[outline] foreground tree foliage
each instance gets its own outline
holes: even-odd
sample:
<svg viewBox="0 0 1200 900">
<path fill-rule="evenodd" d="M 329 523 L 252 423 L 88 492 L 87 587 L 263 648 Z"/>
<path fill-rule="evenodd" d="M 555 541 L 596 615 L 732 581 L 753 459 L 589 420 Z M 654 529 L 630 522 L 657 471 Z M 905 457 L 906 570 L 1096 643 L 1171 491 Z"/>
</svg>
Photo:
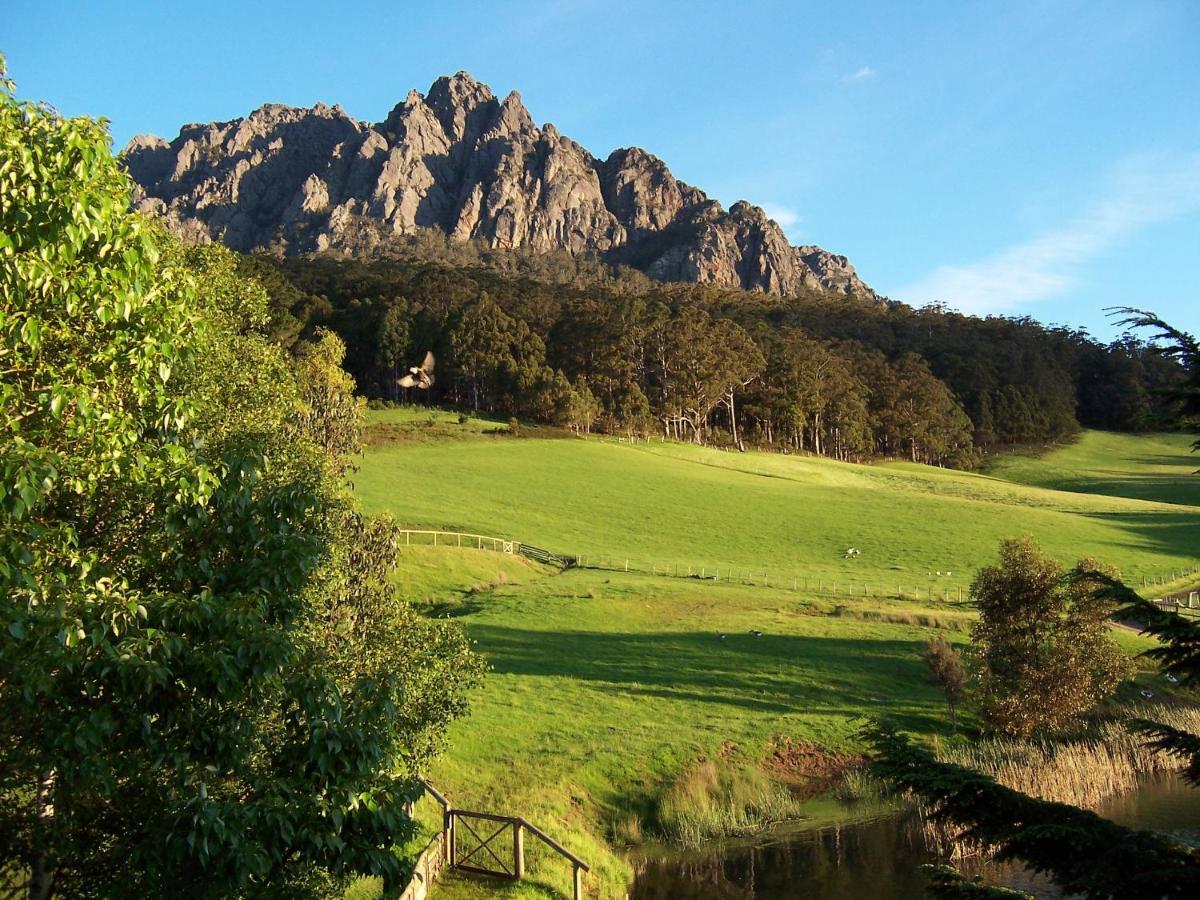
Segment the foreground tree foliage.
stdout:
<svg viewBox="0 0 1200 900">
<path fill-rule="evenodd" d="M 1143 631 L 1159 638 L 1160 644 L 1145 653 L 1159 663 L 1163 671 L 1176 677 L 1182 687 L 1200 687 L 1200 626 L 1195 621 L 1161 609 L 1144 599 L 1116 579 L 1104 577 L 1104 573 L 1095 573 L 1092 579 L 1100 583 L 1098 590 L 1109 602 L 1122 604 L 1121 615 L 1144 624 Z M 1180 361 L 1187 373 L 1187 380 L 1166 393 L 1176 404 L 1183 426 L 1195 432 L 1200 432 L 1200 343 L 1190 334 L 1173 327 L 1151 312 L 1128 309 L 1122 311 L 1129 316 L 1124 324 L 1153 329 L 1157 340 L 1166 343 L 1164 353 Z M 1140 719 L 1132 723 L 1133 728 L 1151 739 L 1150 744 L 1157 749 L 1177 755 L 1185 761 L 1184 778 L 1195 787 L 1200 787 L 1200 736 L 1156 722 Z M 1200 450 L 1200 439 L 1194 446 Z"/>
<path fill-rule="evenodd" d="M 288 891 L 345 873 L 404 874 L 392 847 L 413 831 L 404 807 L 480 667 L 459 630 L 422 619 L 396 598 L 387 577 L 397 549 L 394 525 L 358 515 L 344 481 L 360 415 L 336 336 L 324 335 L 295 362 L 266 335 L 270 318 L 266 291 L 240 277 L 232 254 L 216 247 L 185 251 L 129 212 L 128 182 L 109 152 L 104 125 L 15 100 L 6 81 L 0 97 L 0 584 L 0 858 L 28 872 L 32 896 L 222 895 Z"/>
<path fill-rule="evenodd" d="M 1100 568 L 1094 560 L 1083 560 L 1066 576 L 1056 560 L 1041 553 L 1031 536 L 1002 542 L 1000 564 L 982 569 L 973 581 L 970 594 L 975 597 L 980 619 L 972 628 L 972 642 L 978 661 L 978 696 L 980 711 L 988 728 L 1002 736 L 1019 737 L 1054 734 L 1063 730 L 1113 692 L 1120 682 L 1132 675 L 1132 667 L 1108 634 L 1109 617 L 1116 607 L 1098 588 L 1114 573 Z"/>
<path fill-rule="evenodd" d="M 981 876 L 967 877 L 948 865 L 928 865 L 921 867 L 928 881 L 926 892 L 928 896 L 942 900 L 1033 900 L 1032 895 L 1023 891 L 983 883 Z"/>
<path fill-rule="evenodd" d="M 1068 805 L 1040 800 L 1005 787 L 985 775 L 957 765 L 942 762 L 885 724 L 869 727 L 863 735 L 874 750 L 873 774 L 914 792 L 932 805 L 934 817 L 961 826 L 963 838 L 996 847 L 999 860 L 1016 860 L 1049 877 L 1067 893 L 1092 898 L 1118 898 L 1154 900 L 1200 896 L 1200 852 L 1157 833 L 1124 828 L 1091 812 Z M 997 895 L 980 893 L 981 886 L 941 876 L 937 896 L 963 898 Z"/>
</svg>

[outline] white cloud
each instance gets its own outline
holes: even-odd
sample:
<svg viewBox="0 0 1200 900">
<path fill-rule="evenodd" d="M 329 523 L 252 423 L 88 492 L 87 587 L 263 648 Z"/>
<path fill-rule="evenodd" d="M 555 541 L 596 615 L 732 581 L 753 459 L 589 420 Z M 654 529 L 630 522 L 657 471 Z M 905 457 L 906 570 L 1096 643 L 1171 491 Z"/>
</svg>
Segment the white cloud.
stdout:
<svg viewBox="0 0 1200 900">
<path fill-rule="evenodd" d="M 1079 269 L 1143 229 L 1200 210 L 1200 154 L 1181 156 L 1154 154 L 1130 158 L 1115 168 L 1104 196 L 1093 207 L 1053 230 L 1003 249 L 979 261 L 963 265 L 941 265 L 916 282 L 897 291 L 895 295 L 911 303 L 942 302 L 968 313 L 1003 313 L 1067 291 L 1077 283 Z"/>
<path fill-rule="evenodd" d="M 762 208 L 768 217 L 776 221 L 782 228 L 787 229 L 801 222 L 801 217 L 798 212 L 785 206 L 769 203 L 763 203 Z"/>
<path fill-rule="evenodd" d="M 857 82 L 871 79 L 876 75 L 875 70 L 868 66 L 863 66 L 853 73 L 843 77 L 843 81 L 848 82 Z"/>
</svg>

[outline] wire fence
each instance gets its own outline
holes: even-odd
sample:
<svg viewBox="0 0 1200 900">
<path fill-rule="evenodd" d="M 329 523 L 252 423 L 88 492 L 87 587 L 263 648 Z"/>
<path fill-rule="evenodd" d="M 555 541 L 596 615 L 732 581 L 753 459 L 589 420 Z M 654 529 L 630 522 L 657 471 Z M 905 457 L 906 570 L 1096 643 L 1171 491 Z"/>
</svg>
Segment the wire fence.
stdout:
<svg viewBox="0 0 1200 900">
<path fill-rule="evenodd" d="M 709 566 L 684 563 L 645 562 L 630 558 L 580 555 L 577 564 L 582 568 L 644 574 L 662 577 L 699 580 L 831 597 L 918 600 L 933 602 L 970 602 L 969 585 L 948 581 L 952 572 L 924 580 L 847 575 L 801 575 L 762 568 L 722 564 Z"/>
<path fill-rule="evenodd" d="M 431 530 L 403 530 L 405 545 L 421 545 L 470 548 L 522 555 L 537 561 L 567 568 L 573 567 L 760 587 L 826 597 L 872 598 L 951 603 L 972 603 L 969 583 L 955 578 L 955 572 L 935 572 L 923 578 L 898 573 L 894 575 L 841 573 L 801 574 L 745 565 L 684 563 L 590 554 L 564 555 L 511 539 L 463 532 Z M 1144 591 L 1162 587 L 1161 601 L 1171 600 L 1170 588 L 1200 584 L 1200 567 L 1176 569 L 1156 576 L 1139 576 Z M 1174 596 L 1184 598 L 1176 605 L 1181 611 L 1192 609 L 1200 616 L 1200 600 L 1183 591 Z"/>
</svg>

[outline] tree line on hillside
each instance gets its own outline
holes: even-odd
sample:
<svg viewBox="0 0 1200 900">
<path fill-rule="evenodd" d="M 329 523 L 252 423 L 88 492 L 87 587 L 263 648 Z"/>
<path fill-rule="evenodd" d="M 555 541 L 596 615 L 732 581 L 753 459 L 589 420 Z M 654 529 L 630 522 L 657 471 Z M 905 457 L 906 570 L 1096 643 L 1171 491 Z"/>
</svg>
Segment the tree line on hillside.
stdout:
<svg viewBox="0 0 1200 900">
<path fill-rule="evenodd" d="M 658 284 L 630 277 L 603 278 L 586 267 L 563 272 L 558 283 L 482 268 L 425 259 L 350 260 L 328 257 L 276 261 L 263 257 L 245 258 L 242 269 L 265 284 L 273 300 L 276 338 L 287 346 L 322 326 L 333 330 L 347 343 L 347 366 L 368 398 L 410 400 L 395 383 L 407 366 L 431 349 L 440 361 L 434 401 L 588 431 L 655 433 L 682 440 L 740 445 L 744 442 L 853 460 L 882 455 L 969 468 L 985 452 L 1005 446 L 1052 442 L 1071 436 L 1080 426 L 1129 431 L 1157 427 L 1168 411 L 1158 395 L 1183 377 L 1178 364 L 1130 335 L 1103 345 L 1081 331 L 1041 325 L 1029 319 L 968 317 L 937 307 L 915 309 L 899 303 L 872 303 L 817 293 L 783 298 L 696 285 Z"/>
</svg>

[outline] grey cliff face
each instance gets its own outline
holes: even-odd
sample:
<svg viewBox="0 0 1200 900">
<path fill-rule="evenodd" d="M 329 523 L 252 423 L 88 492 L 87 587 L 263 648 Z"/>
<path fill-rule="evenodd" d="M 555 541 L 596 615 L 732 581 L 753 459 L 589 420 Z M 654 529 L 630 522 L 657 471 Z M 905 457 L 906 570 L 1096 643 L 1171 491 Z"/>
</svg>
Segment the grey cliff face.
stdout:
<svg viewBox="0 0 1200 900">
<path fill-rule="evenodd" d="M 379 124 L 358 123 L 337 106 L 300 109 L 271 103 L 234 122 L 184 126 L 172 142 L 138 136 L 124 149 L 124 161 L 135 183 L 135 208 L 163 218 L 170 227 L 191 240 L 219 240 L 240 251 L 271 248 L 297 253 L 350 245 L 356 222 L 369 221 L 385 234 L 404 235 L 434 227 L 456 240 L 480 240 L 493 247 L 599 253 L 662 280 L 695 282 L 782 294 L 805 288 L 874 297 L 846 259 L 815 247 L 791 247 L 779 226 L 758 208 L 740 201 L 727 211 L 699 190 L 675 179 L 662 161 L 638 148 L 616 150 L 603 162 L 549 124 L 538 128 L 516 92 L 499 101 L 488 87 L 462 72 L 438 79 L 424 96 L 414 91 Z"/>
</svg>

